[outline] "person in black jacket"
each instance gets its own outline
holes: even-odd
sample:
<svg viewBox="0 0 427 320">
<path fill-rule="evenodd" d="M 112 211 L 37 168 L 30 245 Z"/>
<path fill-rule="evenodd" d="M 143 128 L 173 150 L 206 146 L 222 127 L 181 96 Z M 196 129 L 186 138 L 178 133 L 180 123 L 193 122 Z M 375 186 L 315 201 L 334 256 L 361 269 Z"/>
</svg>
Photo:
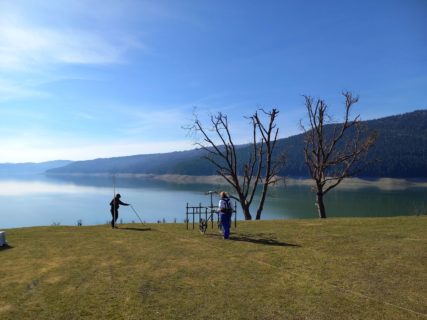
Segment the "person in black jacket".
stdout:
<svg viewBox="0 0 427 320">
<path fill-rule="evenodd" d="M 111 208 L 110 213 L 111 211 L 112 217 L 111 224 L 112 228 L 116 228 L 116 222 L 118 218 L 118 209 L 120 205 L 129 206 L 130 204 L 125 203 L 120 200 L 121 196 L 119 193 L 111 200 L 110 204 Z"/>
</svg>

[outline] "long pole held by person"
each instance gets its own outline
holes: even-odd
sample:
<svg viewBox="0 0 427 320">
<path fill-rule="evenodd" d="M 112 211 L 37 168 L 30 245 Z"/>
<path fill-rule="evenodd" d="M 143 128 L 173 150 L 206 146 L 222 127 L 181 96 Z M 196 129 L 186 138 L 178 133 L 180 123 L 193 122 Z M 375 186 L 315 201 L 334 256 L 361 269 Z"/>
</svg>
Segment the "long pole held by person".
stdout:
<svg viewBox="0 0 427 320">
<path fill-rule="evenodd" d="M 141 219 L 139 215 L 132 205 L 130 205 L 131 208 L 140 221 L 141 223 L 141 224 L 145 225 Z"/>
<path fill-rule="evenodd" d="M 118 192 L 116 195 L 116 190 L 115 175 L 113 175 L 113 199 L 110 203 L 111 209 L 112 219 L 111 224 L 112 228 L 116 228 L 116 222 L 118 218 L 118 210 L 120 205 L 127 206 L 131 205 L 127 203 L 125 203 L 120 200 L 121 196 Z"/>
<path fill-rule="evenodd" d="M 116 185 L 115 174 L 113 174 L 113 213 L 114 211 L 112 223 L 113 229 L 115 226 L 115 218 L 114 214 L 116 214 L 116 210 L 118 209 L 118 204 L 116 200 L 116 196 L 120 198 L 120 194 L 116 194 Z M 135 209 L 131 204 L 121 203 L 119 199 L 118 201 L 119 203 L 128 206 L 128 205 L 130 206 L 132 210 L 138 218 L 141 223 L 141 224 L 145 225 L 139 215 Z"/>
</svg>

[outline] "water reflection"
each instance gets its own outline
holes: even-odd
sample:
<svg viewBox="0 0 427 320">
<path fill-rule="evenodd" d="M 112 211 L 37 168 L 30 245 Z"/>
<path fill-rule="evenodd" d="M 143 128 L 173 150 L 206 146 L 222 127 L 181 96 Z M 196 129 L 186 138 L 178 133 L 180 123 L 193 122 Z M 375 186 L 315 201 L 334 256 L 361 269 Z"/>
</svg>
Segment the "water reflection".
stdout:
<svg viewBox="0 0 427 320">
<path fill-rule="evenodd" d="M 99 193 L 103 191 L 98 187 L 93 186 L 91 187 L 87 186 L 83 186 L 70 183 L 63 183 L 60 185 L 47 181 L 33 180 L 28 181 L 22 180 L 0 180 L 0 188 L 2 191 L 3 196 L 26 196 L 34 194 L 65 194 L 82 193 L 80 192 L 89 193 Z"/>
<path fill-rule="evenodd" d="M 4 228 L 53 224 L 74 225 L 81 219 L 84 225 L 106 223 L 110 218 L 109 203 L 113 195 L 113 177 L 101 176 L 55 176 L 31 175 L 33 176 L 0 177 L 2 209 L 0 213 L 0 228 Z M 210 204 L 210 197 L 204 193 L 209 190 L 232 190 L 216 184 L 183 184 L 149 179 L 116 177 L 116 191 L 123 195 L 123 201 L 130 203 L 141 213 L 143 221 L 152 222 L 161 220 L 182 222 L 185 216 L 186 203 L 194 205 L 201 203 L 206 205 Z M 344 188 L 332 191 L 325 197 L 329 217 L 357 216 L 382 216 L 409 215 L 427 211 L 426 188 L 407 188 L 403 190 L 396 188 L 383 189 L 368 185 L 362 188 Z M 261 218 L 266 219 L 317 218 L 314 195 L 307 184 L 299 183 L 272 188 Z M 118 218 L 126 222 L 138 221 L 129 207 L 122 207 Z M 256 212 L 257 198 L 251 211 Z M 238 218 L 243 217 L 238 207 Z M 219 201 L 215 195 L 214 202 Z"/>
</svg>

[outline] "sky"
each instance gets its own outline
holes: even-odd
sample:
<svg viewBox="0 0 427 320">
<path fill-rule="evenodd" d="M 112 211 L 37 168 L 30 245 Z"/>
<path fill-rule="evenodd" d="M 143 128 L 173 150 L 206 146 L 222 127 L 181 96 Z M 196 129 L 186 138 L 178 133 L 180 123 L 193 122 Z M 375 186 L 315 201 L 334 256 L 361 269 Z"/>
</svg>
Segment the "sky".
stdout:
<svg viewBox="0 0 427 320">
<path fill-rule="evenodd" d="M 228 116 L 233 137 L 236 143 L 247 143 L 251 137 L 247 118 L 259 108 L 280 110 L 277 124 L 281 138 L 300 133 L 299 122 L 306 117 L 303 94 L 325 100 L 334 119 L 339 121 L 343 110 L 342 91 L 350 91 L 361 97 L 353 112 L 365 120 L 427 108 L 427 0 L 421 0 L 335 0 L 267 0 L 146 1 L 142 0 L 0 0 L 0 138 L 1 143 L 0 162 L 39 162 L 59 159 L 76 160 L 186 150 L 194 148 L 195 137 L 182 128 L 192 124 L 194 110 L 206 125 L 209 115 L 221 112 Z"/>
</svg>

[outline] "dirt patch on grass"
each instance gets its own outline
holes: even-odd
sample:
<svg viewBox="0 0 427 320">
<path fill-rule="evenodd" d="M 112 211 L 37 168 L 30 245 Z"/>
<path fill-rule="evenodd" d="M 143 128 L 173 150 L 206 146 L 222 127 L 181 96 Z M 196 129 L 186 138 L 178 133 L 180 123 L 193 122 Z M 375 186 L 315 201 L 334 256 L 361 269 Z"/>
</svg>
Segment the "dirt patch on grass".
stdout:
<svg viewBox="0 0 427 320">
<path fill-rule="evenodd" d="M 143 281 L 140 286 L 138 290 L 138 292 L 144 300 L 145 299 L 155 294 L 160 291 L 160 287 L 154 283 L 154 281 L 149 280 L 147 281 Z"/>
<path fill-rule="evenodd" d="M 55 275 L 49 275 L 49 277 L 48 275 L 44 281 L 45 282 L 48 284 L 55 284 L 63 280 L 64 278 L 63 276 Z"/>
<path fill-rule="evenodd" d="M 0 314 L 8 312 L 12 310 L 13 308 L 13 306 L 9 304 L 0 304 Z"/>
<path fill-rule="evenodd" d="M 40 274 L 44 274 L 48 273 L 54 269 L 59 268 L 65 263 L 61 261 L 46 261 L 46 264 L 42 267 L 40 269 Z"/>
</svg>

